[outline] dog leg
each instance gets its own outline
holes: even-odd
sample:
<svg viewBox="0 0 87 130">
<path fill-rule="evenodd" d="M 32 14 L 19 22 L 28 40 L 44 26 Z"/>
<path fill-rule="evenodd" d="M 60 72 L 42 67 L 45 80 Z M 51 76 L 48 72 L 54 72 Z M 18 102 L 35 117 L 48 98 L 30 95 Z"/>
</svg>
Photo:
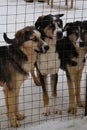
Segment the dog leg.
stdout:
<svg viewBox="0 0 87 130">
<path fill-rule="evenodd" d="M 61 109 L 60 111 L 57 107 L 57 84 L 58 78 L 58 74 L 54 74 L 52 75 L 51 76 L 51 85 L 52 99 L 52 105 L 54 110 L 53 110 L 55 114 L 62 114 Z"/>
<path fill-rule="evenodd" d="M 81 102 L 80 90 L 81 92 L 80 88 L 81 90 L 80 85 L 80 83 L 82 74 L 82 70 L 78 72 L 75 77 L 75 88 L 76 98 L 77 104 L 79 107 L 83 107 L 84 106 L 82 100 Z"/>
<path fill-rule="evenodd" d="M 31 73 L 32 76 L 35 84 L 38 86 L 42 86 L 41 85 L 39 78 L 39 75 L 37 71 L 36 69 L 36 71 L 37 77 L 35 74 L 34 70 L 32 70 Z"/>
<path fill-rule="evenodd" d="M 17 120 L 22 120 L 26 117 L 24 115 L 19 113 L 19 93 L 21 85 L 21 83 L 22 79 L 20 82 L 20 80 L 16 82 L 18 84 L 15 86 L 18 86 L 16 90 L 16 116 Z"/>
<path fill-rule="evenodd" d="M 71 79 L 67 78 L 68 89 L 69 93 L 69 108 L 68 112 L 73 113 L 71 114 L 75 114 L 77 111 L 75 103 L 75 96 L 74 92 L 73 83 Z"/>
<path fill-rule="evenodd" d="M 43 98 L 44 106 L 43 115 L 45 116 L 49 116 L 50 114 L 49 102 L 49 98 L 47 93 L 43 93 Z"/>
<path fill-rule="evenodd" d="M 6 86 L 3 91 L 4 91 L 5 96 L 5 100 L 7 108 L 7 115 L 9 120 L 12 127 L 16 127 L 20 126 L 19 122 L 17 120 L 15 115 L 16 111 L 16 100 L 15 96 L 16 98 L 16 93 L 15 89 L 9 90 Z"/>
<path fill-rule="evenodd" d="M 44 87 L 46 88 L 43 90 L 43 98 L 44 106 L 44 110 L 43 114 L 44 116 L 48 116 L 50 114 L 49 103 L 48 90 L 47 75 L 43 76 L 43 77 L 45 85 Z"/>
<path fill-rule="evenodd" d="M 9 108 L 8 104 L 7 95 L 7 90 L 5 89 L 3 89 L 3 91 L 5 98 L 5 102 L 7 110 L 7 112 Z M 8 111 L 7 113 L 7 118 L 8 116 Z M 5 87 L 6 87 L 6 86 L 5 85 Z"/>
</svg>

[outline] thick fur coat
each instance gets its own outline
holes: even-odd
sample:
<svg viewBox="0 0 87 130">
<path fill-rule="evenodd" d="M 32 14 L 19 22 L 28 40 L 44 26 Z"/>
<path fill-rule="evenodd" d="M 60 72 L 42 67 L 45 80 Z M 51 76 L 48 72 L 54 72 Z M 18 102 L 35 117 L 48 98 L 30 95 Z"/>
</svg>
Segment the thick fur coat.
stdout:
<svg viewBox="0 0 87 130">
<path fill-rule="evenodd" d="M 83 70 L 85 65 L 85 60 L 86 62 L 85 56 L 87 52 L 87 44 L 86 40 L 87 32 L 87 23 L 86 21 L 80 22 L 82 21 L 78 21 L 71 23 L 67 23 L 64 28 L 64 31 L 66 31 L 66 38 L 65 36 L 62 40 L 58 40 L 57 43 L 56 50 L 58 53 L 61 61 L 61 65 L 60 67 L 64 70 L 65 70 L 67 76 L 67 80 L 69 95 L 69 110 L 67 110 L 73 114 L 75 114 L 77 110 L 76 104 L 76 102 L 79 107 L 83 107 L 84 106 L 82 101 L 81 99 L 81 95 L 80 95 L 81 93 L 80 88 L 81 90 L 81 86 L 80 84 Z M 75 88 L 74 90 L 74 86 L 75 84 Z M 75 103 L 75 99 L 76 97 L 76 101 Z"/>
<path fill-rule="evenodd" d="M 44 42 L 41 38 L 41 34 L 35 29 L 36 28 L 32 26 L 28 26 L 16 32 L 15 37 L 14 39 L 9 39 L 5 33 L 4 34 L 4 40 L 11 45 L 8 46 L 0 47 L 0 85 L 3 86 L 3 90 L 5 95 L 5 99 L 7 110 L 7 114 L 9 121 L 11 125 L 11 126 L 16 127 L 20 125 L 19 121 L 17 120 L 21 120 L 25 118 L 25 116 L 21 114 L 20 115 L 19 106 L 19 93 L 21 85 L 23 82 L 23 81 L 27 79 L 29 75 L 29 71 L 30 73 L 34 68 L 34 64 L 36 60 L 37 56 L 37 52 L 40 53 L 46 53 L 46 52 L 48 49 L 49 48 L 46 42 Z"/>
</svg>

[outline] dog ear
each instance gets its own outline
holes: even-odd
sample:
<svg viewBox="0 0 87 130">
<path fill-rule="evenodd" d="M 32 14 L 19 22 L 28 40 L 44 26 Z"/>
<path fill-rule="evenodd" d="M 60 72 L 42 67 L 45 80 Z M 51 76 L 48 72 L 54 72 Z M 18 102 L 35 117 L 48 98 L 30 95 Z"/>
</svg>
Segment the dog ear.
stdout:
<svg viewBox="0 0 87 130">
<path fill-rule="evenodd" d="M 85 34 L 84 37 L 86 45 L 86 49 L 87 47 L 87 21 L 85 21 L 87 20 L 83 21 L 83 26 L 85 30 Z"/>
<path fill-rule="evenodd" d="M 6 43 L 10 44 L 14 44 L 16 42 L 14 37 L 13 39 L 8 38 L 6 33 L 3 33 L 3 37 Z"/>
<path fill-rule="evenodd" d="M 87 28 L 87 21 L 85 21 L 87 20 L 83 21 L 83 25 L 85 28 L 86 30 Z"/>
<path fill-rule="evenodd" d="M 65 15 L 63 14 L 55 14 L 57 15 L 53 15 L 58 18 L 59 18 Z"/>
<path fill-rule="evenodd" d="M 20 45 L 24 42 L 29 40 L 31 35 L 33 34 L 33 30 L 36 28 L 31 27 L 33 28 L 27 28 L 26 26 L 26 28 L 18 31 L 15 35 L 17 43 Z"/>
<path fill-rule="evenodd" d="M 44 18 L 44 16 L 40 16 L 35 23 L 36 30 L 37 28 L 38 30 L 41 26 L 42 22 Z"/>
<path fill-rule="evenodd" d="M 71 26 L 72 28 L 72 23 L 67 23 L 64 27 L 63 31 L 67 31 Z"/>
</svg>

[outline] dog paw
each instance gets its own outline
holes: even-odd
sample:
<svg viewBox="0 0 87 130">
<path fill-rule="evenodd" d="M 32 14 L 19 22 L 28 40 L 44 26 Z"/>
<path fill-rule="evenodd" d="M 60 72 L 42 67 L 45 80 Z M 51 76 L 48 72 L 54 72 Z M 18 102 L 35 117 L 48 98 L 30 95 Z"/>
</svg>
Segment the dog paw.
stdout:
<svg viewBox="0 0 87 130">
<path fill-rule="evenodd" d="M 45 116 L 49 116 L 50 115 L 50 111 L 48 112 L 43 112 L 44 117 Z"/>
<path fill-rule="evenodd" d="M 44 108 L 43 115 L 45 116 L 49 116 L 50 114 L 50 109 L 48 108 Z"/>
<path fill-rule="evenodd" d="M 13 120 L 12 122 L 11 120 L 11 127 L 17 127 L 21 126 L 19 122 L 17 120 Z"/>
<path fill-rule="evenodd" d="M 62 111 L 60 109 L 56 109 L 52 112 L 55 114 L 62 115 Z"/>
<path fill-rule="evenodd" d="M 71 106 L 73 107 L 69 107 L 68 112 L 68 113 L 75 114 L 76 114 L 77 110 L 76 106 Z"/>
<path fill-rule="evenodd" d="M 80 101 L 76 104 L 80 107 L 84 107 L 84 103 L 81 101 Z"/>
<path fill-rule="evenodd" d="M 22 120 L 26 117 L 25 116 L 21 114 L 17 114 L 16 116 L 17 120 Z"/>
</svg>

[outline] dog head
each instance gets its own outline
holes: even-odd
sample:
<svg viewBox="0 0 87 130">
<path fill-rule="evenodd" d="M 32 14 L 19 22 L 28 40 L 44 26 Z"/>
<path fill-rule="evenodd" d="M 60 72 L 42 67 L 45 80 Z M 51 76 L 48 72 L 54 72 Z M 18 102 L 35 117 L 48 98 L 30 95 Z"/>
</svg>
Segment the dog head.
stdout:
<svg viewBox="0 0 87 130">
<path fill-rule="evenodd" d="M 69 39 L 71 42 L 75 44 L 75 46 L 79 47 L 83 47 L 87 45 L 87 21 L 82 21 L 84 22 L 78 21 L 71 23 L 67 23 L 64 28 L 64 31 L 66 31 L 66 35 Z"/>
<path fill-rule="evenodd" d="M 45 36 L 46 37 L 53 39 L 53 38 L 57 40 L 62 38 L 63 34 L 62 32 L 63 24 L 62 20 L 59 18 L 63 16 L 63 14 L 54 15 L 50 14 L 49 15 L 41 16 L 38 18 L 35 24 L 36 28 L 41 32 L 43 40 Z"/>
<path fill-rule="evenodd" d="M 41 39 L 41 35 L 39 31 L 36 30 L 34 26 L 28 26 L 16 32 L 15 37 L 14 39 L 9 39 L 6 34 L 5 32 L 3 36 L 5 41 L 10 44 L 15 44 L 15 45 L 20 47 L 21 46 L 28 47 L 34 50 L 39 53 L 46 53 L 49 48 L 48 44 L 44 41 Z"/>
</svg>

